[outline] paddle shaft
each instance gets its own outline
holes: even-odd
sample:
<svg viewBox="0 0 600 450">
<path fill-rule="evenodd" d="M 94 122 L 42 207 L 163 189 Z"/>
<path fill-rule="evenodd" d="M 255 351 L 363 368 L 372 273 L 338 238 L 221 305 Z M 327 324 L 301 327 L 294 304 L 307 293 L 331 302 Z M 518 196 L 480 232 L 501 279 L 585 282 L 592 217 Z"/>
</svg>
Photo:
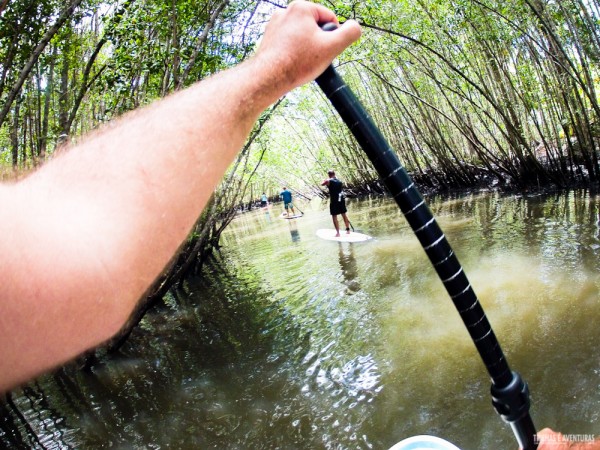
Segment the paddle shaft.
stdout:
<svg viewBox="0 0 600 450">
<path fill-rule="evenodd" d="M 529 394 L 527 385 L 516 372 L 511 371 L 498 341 L 478 299 L 473 290 L 457 258 L 416 186 L 400 162 L 397 156 L 368 115 L 357 98 L 331 65 L 315 80 L 350 130 L 376 169 L 380 177 L 406 218 L 438 274 L 460 315 L 492 380 L 491 392 L 494 406 L 503 419 L 510 424 L 520 447 L 524 450 L 536 449 L 535 435 L 536 431 L 529 413 Z M 326 24 L 322 29 L 327 29 L 332 24 Z"/>
</svg>

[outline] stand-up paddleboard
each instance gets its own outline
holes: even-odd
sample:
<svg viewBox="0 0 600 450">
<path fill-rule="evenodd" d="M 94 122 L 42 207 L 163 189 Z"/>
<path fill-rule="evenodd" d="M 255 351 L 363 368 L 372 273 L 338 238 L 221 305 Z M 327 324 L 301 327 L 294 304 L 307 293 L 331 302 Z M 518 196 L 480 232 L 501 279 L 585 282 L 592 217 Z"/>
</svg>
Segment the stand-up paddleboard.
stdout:
<svg viewBox="0 0 600 450">
<path fill-rule="evenodd" d="M 420 435 L 421 436 L 416 436 L 405 439 L 392 446 L 389 450 L 461 450 L 453 444 L 443 439 L 434 436 Z"/>
<path fill-rule="evenodd" d="M 279 217 L 279 218 L 284 219 L 293 219 L 300 218 L 304 215 L 302 214 L 298 214 L 298 213 L 294 215 L 285 215 L 285 213 L 282 213 Z"/>
<path fill-rule="evenodd" d="M 340 230 L 340 236 L 338 237 L 335 236 L 336 232 L 334 229 L 318 229 L 315 234 L 320 238 L 327 240 L 342 242 L 363 242 L 372 239 L 372 237 L 368 235 L 362 233 L 356 232 L 351 232 L 348 235 L 344 230 Z"/>
</svg>

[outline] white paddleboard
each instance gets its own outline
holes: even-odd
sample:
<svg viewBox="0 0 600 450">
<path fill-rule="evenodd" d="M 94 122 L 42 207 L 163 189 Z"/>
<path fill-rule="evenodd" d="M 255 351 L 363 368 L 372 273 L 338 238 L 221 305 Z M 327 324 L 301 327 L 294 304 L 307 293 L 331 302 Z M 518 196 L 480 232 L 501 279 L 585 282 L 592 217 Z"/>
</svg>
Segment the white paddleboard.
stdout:
<svg viewBox="0 0 600 450">
<path fill-rule="evenodd" d="M 340 236 L 338 237 L 335 236 L 336 232 L 334 229 L 318 229 L 315 234 L 320 238 L 327 240 L 342 242 L 363 242 L 372 239 L 372 237 L 368 235 L 361 233 L 355 232 L 351 232 L 348 235 L 345 230 L 340 230 Z"/>
<path fill-rule="evenodd" d="M 284 219 L 294 219 L 299 218 L 303 216 L 303 214 L 287 215 L 284 214 L 286 213 L 282 213 L 279 217 L 279 218 Z"/>
<path fill-rule="evenodd" d="M 451 443 L 441 438 L 427 435 L 420 435 L 405 439 L 391 447 L 389 450 L 461 450 Z"/>
</svg>

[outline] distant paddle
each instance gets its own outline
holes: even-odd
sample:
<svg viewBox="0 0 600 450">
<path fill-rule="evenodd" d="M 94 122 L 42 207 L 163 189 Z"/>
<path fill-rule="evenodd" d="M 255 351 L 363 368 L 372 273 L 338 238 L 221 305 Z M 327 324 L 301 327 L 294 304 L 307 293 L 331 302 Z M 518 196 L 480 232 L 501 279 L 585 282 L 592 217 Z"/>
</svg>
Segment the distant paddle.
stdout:
<svg viewBox="0 0 600 450">
<path fill-rule="evenodd" d="M 502 418 L 510 424 L 520 447 L 524 450 L 537 449 L 536 430 L 529 413 L 530 403 L 528 386 L 518 373 L 511 371 L 497 339 L 479 301 L 458 260 L 413 181 L 402 166 L 394 151 L 374 124 L 356 97 L 331 65 L 315 80 L 355 137 L 372 163 L 416 235 L 455 305 L 481 357 L 492 380 L 491 392 L 493 405 Z M 332 31 L 337 27 L 334 23 L 322 25 L 323 30 Z"/>
</svg>

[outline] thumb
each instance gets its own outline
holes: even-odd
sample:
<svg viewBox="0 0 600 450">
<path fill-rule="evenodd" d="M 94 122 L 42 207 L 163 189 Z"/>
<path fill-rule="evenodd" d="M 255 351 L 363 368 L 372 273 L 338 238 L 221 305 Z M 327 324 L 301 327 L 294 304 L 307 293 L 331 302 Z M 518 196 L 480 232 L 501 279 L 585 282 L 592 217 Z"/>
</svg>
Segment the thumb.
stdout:
<svg viewBox="0 0 600 450">
<path fill-rule="evenodd" d="M 349 19 L 332 32 L 327 32 L 328 37 L 326 38 L 329 42 L 331 46 L 336 51 L 336 55 L 340 53 L 351 44 L 358 40 L 362 33 L 360 25 L 354 19 Z"/>
</svg>

